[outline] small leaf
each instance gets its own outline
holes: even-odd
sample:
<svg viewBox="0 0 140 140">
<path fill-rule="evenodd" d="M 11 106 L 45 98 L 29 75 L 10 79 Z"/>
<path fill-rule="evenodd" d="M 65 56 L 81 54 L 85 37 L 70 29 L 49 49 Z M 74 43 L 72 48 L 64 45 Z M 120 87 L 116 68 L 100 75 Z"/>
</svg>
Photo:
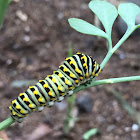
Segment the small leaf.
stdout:
<svg viewBox="0 0 140 140">
<path fill-rule="evenodd" d="M 99 129 L 98 128 L 94 128 L 89 130 L 83 135 L 83 139 L 85 140 L 89 140 L 91 136 L 93 136 L 99 133 Z"/>
<path fill-rule="evenodd" d="M 111 33 L 113 24 L 118 15 L 117 9 L 111 4 L 105 1 L 95 0 L 94 0 L 89 3 L 89 7 L 97 16 L 103 25 L 107 34 L 111 37 Z"/>
<path fill-rule="evenodd" d="M 108 38 L 107 34 L 105 32 L 91 24 L 81 19 L 75 18 L 72 18 L 68 19 L 68 21 L 71 27 L 77 31 L 81 33 L 86 34 L 92 35 L 99 36 L 106 38 Z"/>
<path fill-rule="evenodd" d="M 121 17 L 126 23 L 129 27 L 131 27 L 135 26 L 135 20 L 137 15 L 140 14 L 140 7 L 132 3 L 122 3 L 124 4 L 120 4 L 118 8 L 118 12 Z"/>
</svg>

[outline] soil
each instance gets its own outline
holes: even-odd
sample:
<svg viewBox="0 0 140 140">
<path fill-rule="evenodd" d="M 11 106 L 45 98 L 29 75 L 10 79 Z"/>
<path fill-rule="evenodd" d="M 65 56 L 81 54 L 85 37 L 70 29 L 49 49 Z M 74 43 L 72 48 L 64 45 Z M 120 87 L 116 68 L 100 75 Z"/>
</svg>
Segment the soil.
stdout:
<svg viewBox="0 0 140 140">
<path fill-rule="evenodd" d="M 0 52 L 0 122 L 11 115 L 7 107 L 10 106 L 12 100 L 18 97 L 18 93 L 25 91 L 28 86 L 25 86 L 18 88 L 11 87 L 11 83 L 16 80 L 33 80 L 44 79 L 48 74 L 52 74 L 52 71 L 57 70 L 58 66 L 61 64 L 68 53 L 68 43 L 71 42 L 73 50 L 73 53 L 80 52 L 90 55 L 100 63 L 101 63 L 107 52 L 106 44 L 106 40 L 92 36 L 80 34 L 71 28 L 68 23 L 68 18 L 77 17 L 85 20 L 91 23 L 94 21 L 94 15 L 87 6 L 89 2 L 88 0 L 82 0 L 78 1 L 74 0 L 23 0 L 16 1 L 16 0 L 11 3 L 6 15 L 3 26 L 0 33 L 0 45 L 1 43 Z M 23 140 L 29 138 L 32 133 L 42 124 L 48 126 L 51 131 L 48 135 L 37 139 L 42 140 L 83 140 L 83 134 L 90 129 L 97 128 L 100 130 L 100 134 L 90 138 L 93 140 L 136 140 L 140 139 L 140 135 L 139 130 L 135 131 L 132 129 L 132 125 L 138 122 L 124 110 L 121 104 L 108 90 L 110 87 L 122 94 L 122 95 L 132 107 L 138 111 L 140 111 L 140 81 L 134 81 L 132 82 L 127 82 L 101 86 L 90 88 L 75 94 L 76 98 L 77 98 L 83 95 L 89 95 L 93 100 L 93 110 L 89 113 L 78 113 L 78 119 L 75 125 L 67 135 L 64 135 L 62 130 L 63 124 L 66 114 L 67 108 L 59 109 L 56 104 L 50 108 L 45 108 L 41 113 L 35 112 L 30 115 L 21 123 L 16 123 L 4 130 L 10 140 Z M 140 55 L 139 57 L 140 49 L 140 41 L 139 36 L 131 36 L 112 57 L 103 70 L 97 79 L 104 79 L 108 78 L 139 75 L 140 65 Z M 113 28 L 113 32 L 112 36 L 113 42 L 114 46 L 120 38 L 117 33 L 117 21 Z M 18 16 L 19 10 L 26 15 L 24 19 Z M 67 104 L 67 98 L 62 102 Z M 78 112 L 76 105 L 75 107 Z"/>
</svg>

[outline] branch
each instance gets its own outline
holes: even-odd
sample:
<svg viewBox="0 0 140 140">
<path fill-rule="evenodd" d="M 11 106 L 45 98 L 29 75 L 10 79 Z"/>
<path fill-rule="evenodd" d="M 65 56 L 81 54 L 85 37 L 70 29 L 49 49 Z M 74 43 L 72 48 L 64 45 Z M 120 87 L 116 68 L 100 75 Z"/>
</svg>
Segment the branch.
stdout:
<svg viewBox="0 0 140 140">
<path fill-rule="evenodd" d="M 87 88 L 96 86 L 101 85 L 114 83 L 123 82 L 135 81 L 140 80 L 140 76 L 129 76 L 131 77 L 127 77 L 115 78 L 106 79 L 94 81 L 90 82 L 92 83 L 82 85 L 76 88 L 75 88 L 73 93 L 75 93 L 82 90 Z"/>
<path fill-rule="evenodd" d="M 85 86 L 85 84 L 78 87 L 74 89 L 73 93 L 75 93 L 82 90 L 87 88 L 96 86 L 101 85 L 114 83 L 123 82 L 135 81 L 140 80 L 140 76 L 131 76 L 129 77 L 125 77 L 117 78 L 113 78 L 101 80 L 93 81 L 89 84 L 86 84 Z M 8 118 L 2 122 L 0 124 L 0 131 L 9 126 L 13 123 L 14 123 L 14 121 L 12 117 L 10 117 Z"/>
<path fill-rule="evenodd" d="M 11 117 L 10 117 L 6 119 L 0 123 L 0 131 L 1 131 L 5 128 L 11 125 L 11 124 L 15 122 L 13 118 Z"/>
</svg>

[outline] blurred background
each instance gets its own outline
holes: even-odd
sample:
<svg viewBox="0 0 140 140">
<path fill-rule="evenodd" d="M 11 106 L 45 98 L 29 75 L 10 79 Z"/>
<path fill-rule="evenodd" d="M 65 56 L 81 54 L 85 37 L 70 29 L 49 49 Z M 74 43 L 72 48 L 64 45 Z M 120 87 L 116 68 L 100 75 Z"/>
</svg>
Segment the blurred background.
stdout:
<svg viewBox="0 0 140 140">
<path fill-rule="evenodd" d="M 80 34 L 71 28 L 68 23 L 68 18 L 75 17 L 83 19 L 103 29 L 102 26 L 92 12 L 88 7 L 89 0 L 13 0 L 10 4 L 6 14 L 2 29 L 0 31 L 0 122 L 11 115 L 8 108 L 10 105 L 12 100 L 16 98 L 20 92 L 24 92 L 28 87 L 29 85 L 33 85 L 36 81 L 43 79 L 49 74 L 52 74 L 52 71 L 57 70 L 59 65 L 64 61 L 64 58 L 68 56 L 68 46 L 72 46 L 73 53 L 80 52 L 92 56 L 100 65 L 107 52 L 106 43 L 105 39 L 87 35 Z M 21 123 L 16 123 L 4 130 L 0 135 L 9 140 L 82 140 L 84 133 L 93 128 L 97 128 L 100 134 L 90 137 L 94 140 L 100 139 L 101 140 L 136 140 L 140 139 L 140 131 L 138 123 L 140 119 L 139 115 L 140 107 L 140 81 L 135 81 L 131 82 L 127 82 L 101 86 L 91 88 L 79 92 L 74 95 L 76 99 L 72 109 L 71 116 L 78 118 L 69 125 L 70 130 L 66 135 L 63 130 L 68 105 L 67 98 L 60 103 L 55 103 L 54 107 L 48 108 L 46 107 L 41 113 L 37 112 L 31 114 Z M 112 57 L 103 70 L 97 79 L 104 79 L 108 78 L 139 75 L 140 65 L 140 30 L 137 30 L 121 47 Z M 126 24 L 118 17 L 113 27 L 112 38 L 114 46 L 117 43 L 126 30 Z M 114 0 L 107 0 L 116 6 L 125 1 Z M 140 6 L 140 0 L 129 0 L 126 2 L 132 2 Z M 140 15 L 136 19 L 136 23 L 140 25 Z"/>
</svg>

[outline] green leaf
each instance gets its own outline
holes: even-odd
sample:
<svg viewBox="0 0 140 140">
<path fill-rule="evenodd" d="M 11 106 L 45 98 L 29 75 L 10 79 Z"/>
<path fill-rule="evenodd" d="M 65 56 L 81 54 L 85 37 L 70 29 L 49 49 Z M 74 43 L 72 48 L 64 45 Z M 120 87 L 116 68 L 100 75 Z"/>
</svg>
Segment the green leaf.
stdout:
<svg viewBox="0 0 140 140">
<path fill-rule="evenodd" d="M 98 128 L 94 128 L 89 130 L 83 135 L 83 139 L 85 140 L 89 140 L 91 136 L 93 136 L 99 133 L 99 129 Z"/>
<path fill-rule="evenodd" d="M 135 26 L 135 20 L 137 15 L 140 14 L 140 7 L 132 3 L 122 3 L 124 4 L 120 4 L 118 8 L 118 12 L 121 17 L 126 23 L 128 26 L 128 27 L 132 27 Z"/>
<path fill-rule="evenodd" d="M 94 0 L 89 3 L 89 7 L 97 16 L 103 25 L 107 34 L 111 37 L 111 33 L 113 24 L 118 15 L 117 9 L 111 4 L 105 1 L 95 0 Z"/>
<path fill-rule="evenodd" d="M 68 20 L 68 21 L 71 27 L 77 31 L 81 33 L 91 35 L 100 36 L 106 38 L 108 38 L 107 34 L 105 32 L 91 24 L 81 19 L 75 18 L 71 18 L 69 19 Z"/>
</svg>

